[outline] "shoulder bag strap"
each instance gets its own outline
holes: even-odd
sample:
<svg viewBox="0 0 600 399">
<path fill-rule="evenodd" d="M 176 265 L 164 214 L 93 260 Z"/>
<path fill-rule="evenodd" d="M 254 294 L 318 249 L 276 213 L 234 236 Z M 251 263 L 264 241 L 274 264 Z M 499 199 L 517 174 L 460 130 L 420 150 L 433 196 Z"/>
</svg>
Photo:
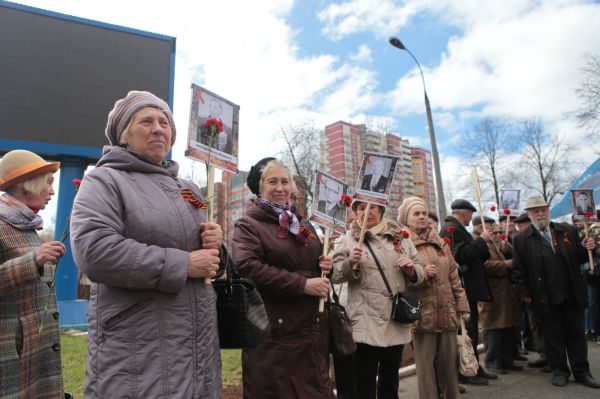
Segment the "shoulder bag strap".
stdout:
<svg viewBox="0 0 600 399">
<path fill-rule="evenodd" d="M 386 277 L 380 264 L 378 259 L 374 253 L 368 241 L 365 239 L 364 243 L 367 247 L 373 257 L 374 260 L 381 275 L 384 282 L 390 298 L 394 298 L 394 295 Z"/>
</svg>

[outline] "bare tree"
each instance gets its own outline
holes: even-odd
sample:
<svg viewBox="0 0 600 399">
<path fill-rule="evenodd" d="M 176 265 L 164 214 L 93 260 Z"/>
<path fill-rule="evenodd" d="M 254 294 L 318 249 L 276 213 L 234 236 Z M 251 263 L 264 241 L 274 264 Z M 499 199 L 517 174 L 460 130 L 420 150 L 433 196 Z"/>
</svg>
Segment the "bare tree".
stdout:
<svg viewBox="0 0 600 399">
<path fill-rule="evenodd" d="M 516 169 L 513 173 L 514 178 L 529 189 L 542 195 L 548 203 L 552 203 L 556 197 L 562 195 L 574 179 L 576 177 L 572 167 L 571 155 L 573 147 L 557 137 L 551 135 L 544 130 L 542 122 L 538 119 L 527 119 L 520 122 L 520 138 L 519 142 L 523 149 L 521 157 L 521 168 Z"/>
<path fill-rule="evenodd" d="M 584 80 L 576 91 L 581 101 L 579 109 L 574 113 L 579 126 L 588 129 L 590 136 L 597 139 L 600 134 L 600 55 L 586 54 L 586 65 L 582 70 L 584 76 Z"/>
<path fill-rule="evenodd" d="M 500 203 L 499 193 L 500 189 L 503 160 L 506 156 L 506 154 L 512 140 L 512 124 L 506 119 L 495 117 L 485 117 L 476 124 L 473 129 L 465 134 L 464 143 L 467 143 L 462 147 L 461 151 L 470 161 L 474 166 L 478 166 L 481 171 L 480 178 L 482 185 L 491 185 L 496 204 Z M 482 186 L 482 193 L 487 191 Z"/>
<path fill-rule="evenodd" d="M 319 166 L 320 152 L 320 129 L 316 128 L 313 120 L 308 120 L 297 124 L 285 127 L 281 127 L 278 136 L 284 141 L 285 147 L 277 155 L 284 163 L 290 167 L 295 176 L 295 182 L 298 190 L 296 196 L 297 207 L 304 212 L 311 207 L 313 196 L 312 188 L 315 180 L 315 169 Z"/>
</svg>

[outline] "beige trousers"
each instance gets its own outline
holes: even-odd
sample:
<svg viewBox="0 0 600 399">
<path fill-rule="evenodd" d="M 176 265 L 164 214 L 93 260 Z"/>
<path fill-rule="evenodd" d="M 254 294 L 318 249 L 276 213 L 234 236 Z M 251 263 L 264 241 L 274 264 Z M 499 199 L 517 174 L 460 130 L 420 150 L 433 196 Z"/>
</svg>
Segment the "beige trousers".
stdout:
<svg viewBox="0 0 600 399">
<path fill-rule="evenodd" d="M 440 332 L 414 333 L 413 341 L 414 351 L 414 357 L 417 371 L 419 395 L 419 399 L 437 399 L 440 397 L 447 399 L 459 399 L 457 361 L 458 357 L 457 346 L 457 333 L 453 331 Z M 438 396 L 438 388 L 441 395 L 442 396 Z"/>
</svg>

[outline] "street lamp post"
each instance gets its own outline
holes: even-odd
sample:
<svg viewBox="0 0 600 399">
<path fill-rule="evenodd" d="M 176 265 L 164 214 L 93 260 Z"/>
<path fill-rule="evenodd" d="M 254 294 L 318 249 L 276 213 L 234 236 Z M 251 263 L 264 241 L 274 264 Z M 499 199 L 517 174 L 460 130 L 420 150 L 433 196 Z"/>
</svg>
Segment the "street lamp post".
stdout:
<svg viewBox="0 0 600 399">
<path fill-rule="evenodd" d="M 422 79 L 427 119 L 428 128 L 432 153 L 434 171 L 435 173 L 436 191 L 438 199 L 439 214 L 440 220 L 443 222 L 447 215 L 444 192 L 442 183 L 439 158 L 435 136 L 430 105 L 426 89 L 423 72 L 419 63 L 415 56 L 408 50 L 398 38 L 392 36 L 388 39 L 390 44 L 398 49 L 406 51 L 413 59 L 417 65 Z"/>
</svg>

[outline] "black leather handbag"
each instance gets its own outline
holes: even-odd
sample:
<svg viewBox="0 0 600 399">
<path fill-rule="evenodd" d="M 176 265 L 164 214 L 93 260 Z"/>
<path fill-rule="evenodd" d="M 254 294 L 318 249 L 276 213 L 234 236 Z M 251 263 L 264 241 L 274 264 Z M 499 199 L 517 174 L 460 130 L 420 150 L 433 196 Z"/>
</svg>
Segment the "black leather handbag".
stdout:
<svg viewBox="0 0 600 399">
<path fill-rule="evenodd" d="M 339 302 L 339 298 L 332 285 L 332 290 L 333 302 L 331 301 L 331 297 L 328 297 L 327 304 L 329 315 L 329 352 L 334 355 L 349 355 L 355 352 L 356 348 L 356 344 L 353 338 L 353 334 L 351 321 L 348 316 L 344 307 Z"/>
<path fill-rule="evenodd" d="M 411 324 L 421 318 L 420 307 L 420 303 L 417 297 L 413 293 L 408 291 L 403 293 L 401 292 L 393 293 L 377 257 L 375 255 L 369 243 L 365 240 L 365 244 L 373 257 L 375 262 L 384 282 L 390 298 L 392 301 L 392 310 L 391 319 L 402 324 Z"/>
<path fill-rule="evenodd" d="M 214 280 L 212 284 L 217 294 L 218 325 L 220 345 L 221 349 L 233 349 L 252 348 L 259 344 L 270 332 L 270 326 L 266 310 L 262 299 L 255 285 L 251 279 L 239 277 L 234 261 L 225 251 L 226 261 L 226 278 Z"/>
</svg>

